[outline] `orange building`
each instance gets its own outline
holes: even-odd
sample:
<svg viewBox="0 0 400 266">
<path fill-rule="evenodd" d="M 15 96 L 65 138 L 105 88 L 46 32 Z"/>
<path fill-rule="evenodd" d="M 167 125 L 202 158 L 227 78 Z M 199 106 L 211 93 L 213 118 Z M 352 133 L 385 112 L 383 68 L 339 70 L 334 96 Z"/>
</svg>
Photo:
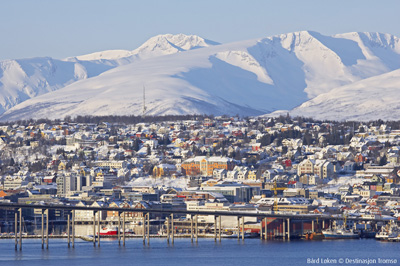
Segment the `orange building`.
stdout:
<svg viewBox="0 0 400 266">
<path fill-rule="evenodd" d="M 186 175 L 193 176 L 199 175 L 208 176 L 212 176 L 214 169 L 224 169 L 230 171 L 236 166 L 235 160 L 229 158 L 221 157 L 211 157 L 199 156 L 194 158 L 189 159 L 183 162 L 181 166 L 183 170 L 182 172 Z"/>
</svg>

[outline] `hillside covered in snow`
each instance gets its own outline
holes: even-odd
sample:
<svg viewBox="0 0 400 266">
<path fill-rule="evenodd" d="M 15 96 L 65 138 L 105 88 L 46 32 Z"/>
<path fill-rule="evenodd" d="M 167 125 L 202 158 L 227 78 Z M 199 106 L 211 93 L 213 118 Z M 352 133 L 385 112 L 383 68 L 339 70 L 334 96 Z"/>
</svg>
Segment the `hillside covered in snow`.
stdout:
<svg viewBox="0 0 400 266">
<path fill-rule="evenodd" d="M 20 100 L 18 105 L 4 107 L 5 113 L 1 116 L 1 120 L 14 120 L 32 118 L 63 118 L 68 115 L 141 115 L 143 107 L 143 87 L 146 88 L 146 115 L 180 114 L 251 115 L 259 115 L 283 109 L 290 110 L 294 114 L 339 120 L 348 119 L 363 119 L 372 115 L 385 119 L 392 102 L 400 100 L 398 72 L 400 65 L 400 39 L 389 34 L 371 33 L 349 33 L 330 36 L 325 36 L 316 32 L 302 31 L 258 39 L 219 45 L 196 36 L 178 35 L 162 35 L 152 38 L 142 46 L 132 51 L 106 51 L 67 59 L 59 62 L 68 64 L 68 74 L 62 75 L 66 79 L 54 81 L 52 86 L 42 85 L 44 89 Z M 37 65 L 31 73 L 44 77 L 42 84 L 50 84 L 47 80 L 51 74 L 50 70 L 42 71 Z M 367 100 L 375 95 L 384 90 L 388 96 L 381 95 L 372 102 Z M 34 80 L 41 80 L 34 75 L 25 75 L 29 78 L 34 76 Z M 19 91 L 26 91 L 25 86 L 19 86 Z M 355 112 L 349 107 L 356 108 L 359 112 Z M 0 80 L 3 84 L 3 75 Z"/>
<path fill-rule="evenodd" d="M 11 60 L 0 61 L 0 114 L 20 103 L 31 98 L 62 88 L 77 81 L 98 76 L 102 73 L 113 68 L 133 62 L 153 57 L 176 53 L 217 44 L 217 43 L 203 39 L 197 36 L 180 34 L 176 35 L 167 34 L 165 35 L 159 35 L 151 38 L 138 48 L 132 51 L 114 50 L 106 51 L 74 57 L 67 58 L 63 60 L 54 59 L 49 57 Z"/>
<path fill-rule="evenodd" d="M 306 102 L 290 111 L 290 114 L 296 116 L 313 117 L 322 120 L 338 120 L 342 121 L 349 120 L 358 120 L 362 121 L 383 119 L 388 120 L 400 120 L 400 69 L 391 72 L 365 79 L 351 84 L 336 88 L 326 93 L 320 95 Z"/>
</svg>

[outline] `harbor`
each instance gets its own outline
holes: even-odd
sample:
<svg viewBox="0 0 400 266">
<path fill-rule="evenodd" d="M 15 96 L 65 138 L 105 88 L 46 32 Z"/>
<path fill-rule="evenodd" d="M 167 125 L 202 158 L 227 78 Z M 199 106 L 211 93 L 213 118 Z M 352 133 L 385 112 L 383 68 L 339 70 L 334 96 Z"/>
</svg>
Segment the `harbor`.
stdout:
<svg viewBox="0 0 400 266">
<path fill-rule="evenodd" d="M 167 238 L 167 243 L 174 242 L 174 238 L 189 238 L 197 243 L 199 238 L 212 238 L 216 241 L 225 238 L 237 238 L 238 240 L 248 238 L 260 238 L 261 240 L 276 239 L 290 240 L 295 239 L 317 240 L 326 239 L 346 239 L 375 238 L 376 240 L 396 242 L 400 241 L 400 228 L 395 220 L 360 219 L 350 218 L 349 223 L 347 217 L 325 217 L 321 215 L 301 215 L 290 213 L 267 212 L 263 213 L 241 212 L 204 212 L 178 211 L 174 214 L 166 211 L 167 217 L 164 219 L 150 220 L 150 213 L 166 213 L 158 210 L 151 211 L 127 209 L 131 212 L 136 211 L 143 213 L 142 218 L 132 222 L 126 222 L 126 209 L 117 209 L 108 207 L 98 208 L 85 208 L 77 206 L 46 206 L 6 204 L 1 204 L 1 208 L 10 210 L 13 206 L 15 219 L 13 225 L 2 223 L 1 230 L 1 238 L 15 238 L 15 249 L 22 250 L 22 238 L 41 238 L 43 247 L 49 248 L 49 238 L 67 238 L 68 246 L 74 248 L 75 238 L 79 238 L 85 241 L 93 242 L 94 246 L 100 246 L 100 238 L 113 238 L 118 240 L 118 244 L 125 246 L 125 238 L 142 238 L 149 246 L 151 238 Z M 42 208 L 40 223 L 23 220 L 22 209 L 35 209 Z M 58 221 L 56 226 L 49 218 L 49 209 L 55 209 L 69 212 L 67 221 Z M 75 215 L 78 210 L 93 211 L 93 221 L 89 222 L 75 222 Z M 118 211 L 117 221 L 101 221 L 100 212 Z M 199 217 L 213 217 L 213 224 L 203 218 L 199 220 Z M 222 217 L 224 217 L 224 226 L 228 223 L 231 227 L 222 226 Z M 232 226 L 232 221 L 237 221 L 236 227 Z M 10 232 L 10 228 L 15 230 Z"/>
<path fill-rule="evenodd" d="M 113 238 L 105 238 L 100 247 L 95 247 L 89 242 L 76 239 L 75 249 L 66 249 L 67 239 L 52 239 L 51 248 L 42 250 L 39 239 L 29 239 L 25 240 L 26 249 L 22 252 L 13 252 L 13 240 L 7 239 L 0 241 L 0 247 L 3 252 L 2 261 L 5 265 L 13 265 L 17 261 L 18 265 L 40 266 L 44 263 L 51 265 L 107 265 L 111 264 L 130 265 L 134 264 L 149 265 L 229 265 L 236 266 L 243 265 L 244 260 L 260 265 L 309 265 L 307 259 L 317 258 L 330 259 L 376 259 L 380 258 L 392 260 L 392 264 L 396 261 L 400 261 L 400 257 L 398 253 L 398 243 L 382 242 L 371 239 L 354 239 L 343 241 L 331 240 L 311 241 L 293 240 L 289 241 L 277 240 L 261 241 L 257 239 L 247 239 L 243 242 L 235 239 L 224 239 L 221 243 L 210 238 L 201 238 L 198 243 L 190 243 L 190 239 L 176 238 L 174 244 L 167 244 L 164 238 L 153 238 L 150 245 L 143 245 L 142 239 L 134 238 L 127 239 L 126 246 L 119 246 Z"/>
</svg>

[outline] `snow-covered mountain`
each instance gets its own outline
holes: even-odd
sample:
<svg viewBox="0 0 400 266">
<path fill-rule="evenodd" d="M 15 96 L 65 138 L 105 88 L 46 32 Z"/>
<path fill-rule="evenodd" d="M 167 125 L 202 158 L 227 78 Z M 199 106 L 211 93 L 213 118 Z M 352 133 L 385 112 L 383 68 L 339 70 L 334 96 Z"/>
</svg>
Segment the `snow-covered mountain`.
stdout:
<svg viewBox="0 0 400 266">
<path fill-rule="evenodd" d="M 385 78 L 385 74 L 400 69 L 400 39 L 389 34 L 371 33 L 349 33 L 330 36 L 325 36 L 315 32 L 303 31 L 258 39 L 218 45 L 195 36 L 191 38 L 183 38 L 172 35 L 168 38 L 155 37 L 134 51 L 110 51 L 72 58 L 68 58 L 67 62 L 86 62 L 95 63 L 104 62 L 114 68 L 88 79 L 81 79 L 55 91 L 28 100 L 3 113 L 2 120 L 11 120 L 31 118 L 62 118 L 68 115 L 138 115 L 142 113 L 143 86 L 146 88 L 147 115 L 206 113 L 204 114 L 257 115 L 282 109 L 291 109 L 319 95 L 329 95 L 331 90 L 365 82 L 365 87 L 372 77 Z M 327 107 L 324 112 L 331 111 Z"/>
<path fill-rule="evenodd" d="M 219 43 L 201 38 L 201 37 L 195 35 L 175 34 L 177 35 L 169 34 L 165 34 L 163 35 L 158 35 L 151 38 L 139 47 L 133 51 L 123 50 L 110 50 L 88 54 L 87 55 L 77 56 L 76 59 L 88 61 L 99 60 L 115 60 L 132 57 L 130 60 L 139 59 L 144 59 L 152 57 L 166 55 L 210 46 L 219 44 Z"/>
<path fill-rule="evenodd" d="M 26 100 L 48 92 L 56 90 L 72 83 L 78 80 L 85 79 L 89 77 L 95 76 L 113 67 L 106 64 L 99 64 L 95 62 L 69 62 L 47 58 L 31 58 L 33 59 L 10 60 L 5 60 L 0 62 L 0 114 L 14 106 Z"/>
<path fill-rule="evenodd" d="M 107 51 L 75 57 L 71 57 L 63 60 L 53 59 L 48 57 L 44 58 L 36 58 L 16 60 L 8 60 L 0 61 L 0 114 L 14 106 L 24 101 L 49 92 L 57 90 L 77 81 L 97 76 L 107 70 L 136 61 L 148 58 L 204 47 L 217 44 L 217 43 L 203 39 L 197 36 L 180 34 L 176 35 L 167 34 L 165 35 L 159 35 L 151 38 L 138 48 L 132 51 L 123 51 L 119 50 L 111 51 Z"/>
<path fill-rule="evenodd" d="M 296 116 L 313 117 L 322 120 L 358 120 L 363 121 L 383 119 L 388 120 L 400 120 L 400 69 L 391 72 L 365 79 L 351 84 L 336 88 L 326 93 L 320 95 L 290 111 L 290 114 Z"/>
</svg>

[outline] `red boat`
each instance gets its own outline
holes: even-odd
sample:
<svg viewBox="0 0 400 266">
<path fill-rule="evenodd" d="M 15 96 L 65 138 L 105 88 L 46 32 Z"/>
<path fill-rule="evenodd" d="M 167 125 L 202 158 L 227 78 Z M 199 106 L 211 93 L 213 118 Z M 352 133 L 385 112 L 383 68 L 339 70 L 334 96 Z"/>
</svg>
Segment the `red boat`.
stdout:
<svg viewBox="0 0 400 266">
<path fill-rule="evenodd" d="M 100 230 L 100 234 L 101 236 L 108 235 L 116 235 L 118 234 L 118 230 L 117 227 L 111 227 L 113 228 L 107 227 L 102 227 Z"/>
</svg>

